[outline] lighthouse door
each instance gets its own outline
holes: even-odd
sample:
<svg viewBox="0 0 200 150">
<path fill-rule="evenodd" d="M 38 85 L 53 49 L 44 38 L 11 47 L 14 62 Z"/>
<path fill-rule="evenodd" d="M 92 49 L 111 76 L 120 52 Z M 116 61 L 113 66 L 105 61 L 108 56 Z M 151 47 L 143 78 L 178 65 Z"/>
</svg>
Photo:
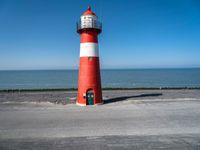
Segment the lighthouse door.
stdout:
<svg viewBox="0 0 200 150">
<path fill-rule="evenodd" d="M 88 90 L 86 95 L 87 105 L 94 105 L 94 95 L 93 90 Z"/>
</svg>

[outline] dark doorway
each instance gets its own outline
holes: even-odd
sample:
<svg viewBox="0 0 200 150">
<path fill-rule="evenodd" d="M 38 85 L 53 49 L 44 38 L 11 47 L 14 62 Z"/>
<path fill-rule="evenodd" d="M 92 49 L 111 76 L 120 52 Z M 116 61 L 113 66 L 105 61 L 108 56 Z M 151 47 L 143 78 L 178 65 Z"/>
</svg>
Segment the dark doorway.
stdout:
<svg viewBox="0 0 200 150">
<path fill-rule="evenodd" d="M 94 94 L 93 90 L 88 90 L 86 96 L 87 103 L 85 104 L 90 105 L 94 105 Z"/>
</svg>

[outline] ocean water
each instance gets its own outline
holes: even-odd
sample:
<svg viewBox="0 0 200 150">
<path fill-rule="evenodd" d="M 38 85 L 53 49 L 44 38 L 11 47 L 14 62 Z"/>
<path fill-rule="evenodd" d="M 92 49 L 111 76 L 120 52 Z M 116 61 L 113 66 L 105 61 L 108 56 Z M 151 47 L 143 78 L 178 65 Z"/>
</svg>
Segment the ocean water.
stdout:
<svg viewBox="0 0 200 150">
<path fill-rule="evenodd" d="M 131 69 L 121 70 L 117 69 L 113 70 L 101 70 L 102 87 L 123 88 L 149 88 L 154 87 L 158 88 L 163 87 L 200 87 L 200 69 L 194 69 Z M 33 89 L 54 88 L 77 88 L 78 72 L 77 70 L 34 70 L 30 71 L 0 71 L 0 89 Z"/>
</svg>

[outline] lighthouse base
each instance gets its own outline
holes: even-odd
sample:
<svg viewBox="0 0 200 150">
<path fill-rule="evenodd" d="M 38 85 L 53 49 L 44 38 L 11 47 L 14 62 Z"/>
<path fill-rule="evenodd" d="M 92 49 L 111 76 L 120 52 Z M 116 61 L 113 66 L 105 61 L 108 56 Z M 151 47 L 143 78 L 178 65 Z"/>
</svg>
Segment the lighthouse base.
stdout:
<svg viewBox="0 0 200 150">
<path fill-rule="evenodd" d="M 83 104 L 76 102 L 76 105 L 81 106 L 89 106 L 89 105 Z M 102 101 L 101 103 L 97 103 L 92 106 L 95 106 L 104 104 L 103 103 Z M 91 106 L 93 105 L 90 105 Z"/>
</svg>

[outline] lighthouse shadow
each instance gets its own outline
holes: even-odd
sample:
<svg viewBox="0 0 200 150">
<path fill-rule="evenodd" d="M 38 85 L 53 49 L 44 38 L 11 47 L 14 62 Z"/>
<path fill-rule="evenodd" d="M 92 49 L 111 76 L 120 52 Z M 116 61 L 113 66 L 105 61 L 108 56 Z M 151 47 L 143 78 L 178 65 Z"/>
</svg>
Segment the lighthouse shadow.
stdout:
<svg viewBox="0 0 200 150">
<path fill-rule="evenodd" d="M 148 94 L 144 94 L 129 96 L 125 96 L 117 97 L 109 99 L 104 100 L 104 104 L 108 104 L 118 102 L 127 100 L 131 98 L 137 98 L 150 97 L 154 97 L 161 96 L 164 94 L 160 93 L 152 93 Z"/>
</svg>

